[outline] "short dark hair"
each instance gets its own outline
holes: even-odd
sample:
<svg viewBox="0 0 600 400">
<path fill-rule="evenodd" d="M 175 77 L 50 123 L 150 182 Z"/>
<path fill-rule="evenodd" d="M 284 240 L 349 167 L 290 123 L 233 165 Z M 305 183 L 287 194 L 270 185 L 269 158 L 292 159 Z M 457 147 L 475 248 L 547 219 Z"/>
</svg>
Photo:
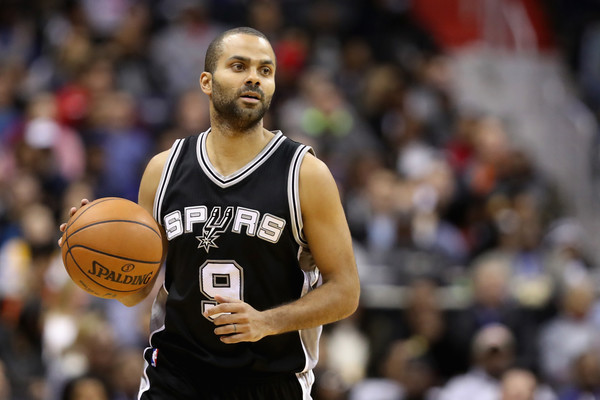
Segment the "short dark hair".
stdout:
<svg viewBox="0 0 600 400">
<path fill-rule="evenodd" d="M 216 68 L 217 61 L 222 51 L 222 43 L 224 39 L 228 36 L 238 34 L 243 34 L 256 36 L 264 39 L 268 41 L 268 38 L 261 32 L 255 29 L 248 27 L 238 27 L 226 31 L 218 35 L 210 44 L 207 50 L 205 57 L 205 62 L 204 71 L 206 72 L 213 73 Z"/>
</svg>

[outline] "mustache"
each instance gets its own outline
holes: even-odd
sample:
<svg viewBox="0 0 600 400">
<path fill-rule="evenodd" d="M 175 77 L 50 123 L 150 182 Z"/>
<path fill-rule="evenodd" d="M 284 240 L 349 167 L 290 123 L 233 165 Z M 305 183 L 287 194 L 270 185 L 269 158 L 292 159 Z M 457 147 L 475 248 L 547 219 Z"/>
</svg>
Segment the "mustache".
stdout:
<svg viewBox="0 0 600 400">
<path fill-rule="evenodd" d="M 264 93 L 261 88 L 257 85 L 247 85 L 247 84 L 238 91 L 238 95 L 240 95 L 245 92 L 254 92 L 259 94 L 262 100 L 263 97 L 264 99 Z"/>
</svg>

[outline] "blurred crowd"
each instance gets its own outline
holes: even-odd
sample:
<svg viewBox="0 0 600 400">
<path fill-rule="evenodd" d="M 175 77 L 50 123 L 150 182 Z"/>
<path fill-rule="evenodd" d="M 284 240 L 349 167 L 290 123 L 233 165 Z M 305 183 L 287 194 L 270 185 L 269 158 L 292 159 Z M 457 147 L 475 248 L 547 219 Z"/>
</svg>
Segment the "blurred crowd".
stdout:
<svg viewBox="0 0 600 400">
<path fill-rule="evenodd" d="M 527 152 L 515 145 L 503 116 L 485 115 L 475 108 L 461 109 L 453 97 L 450 57 L 410 15 L 410 1 L 272 0 L 3 0 L 0 4 L 0 400 L 135 400 L 142 368 L 141 350 L 147 343 L 150 300 L 130 309 L 115 301 L 93 298 L 74 286 L 61 263 L 58 226 L 80 199 L 116 196 L 136 200 L 140 176 L 151 155 L 169 148 L 174 140 L 208 129 L 208 99 L 197 89 L 206 47 L 219 32 L 234 26 L 249 25 L 267 34 L 277 55 L 277 91 L 264 125 L 311 146 L 328 165 L 337 180 L 353 238 L 363 288 L 402 287 L 402 301 L 382 306 L 364 300 L 357 314 L 325 328 L 313 396 L 315 400 L 518 400 L 580 400 L 600 397 L 600 302 L 597 294 L 598 268 L 581 246 L 585 231 L 565 211 L 562 193 L 540 172 Z"/>
</svg>

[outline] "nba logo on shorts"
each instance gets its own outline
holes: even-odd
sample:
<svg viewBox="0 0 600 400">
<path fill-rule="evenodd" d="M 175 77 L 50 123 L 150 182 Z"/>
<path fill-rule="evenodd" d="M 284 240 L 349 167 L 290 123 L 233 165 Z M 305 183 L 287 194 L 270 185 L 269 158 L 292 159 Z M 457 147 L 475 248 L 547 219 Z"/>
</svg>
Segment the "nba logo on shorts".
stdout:
<svg viewBox="0 0 600 400">
<path fill-rule="evenodd" d="M 158 350 L 156 347 L 155 349 L 153 349 L 151 360 L 151 366 L 155 367 L 157 366 Z"/>
</svg>

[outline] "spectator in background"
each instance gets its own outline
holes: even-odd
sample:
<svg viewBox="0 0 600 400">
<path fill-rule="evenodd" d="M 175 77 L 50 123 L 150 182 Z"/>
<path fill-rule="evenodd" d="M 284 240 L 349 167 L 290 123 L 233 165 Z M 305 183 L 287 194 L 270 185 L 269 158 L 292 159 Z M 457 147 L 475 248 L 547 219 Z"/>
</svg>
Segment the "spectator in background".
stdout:
<svg viewBox="0 0 600 400">
<path fill-rule="evenodd" d="M 338 384 L 341 391 L 345 392 L 350 388 L 365 378 L 370 349 L 370 345 L 367 335 L 360 329 L 361 317 L 360 310 L 351 317 L 346 319 L 343 324 L 336 324 L 325 328 L 321 338 L 320 353 L 323 357 L 315 371 L 316 376 L 316 380 L 328 385 L 335 381 Z M 354 349 L 351 353 L 346 350 L 350 348 Z"/>
<path fill-rule="evenodd" d="M 559 400 L 576 400 L 595 399 L 600 398 L 600 357 L 597 349 L 590 349 L 578 355 L 573 361 L 570 368 L 572 376 L 569 384 L 560 392 Z"/>
<path fill-rule="evenodd" d="M 5 1 L 0 10 L 0 25 L 2 28 L 2 39 L 0 42 L 0 63 L 7 64 L 25 65 L 35 57 L 36 53 L 36 40 L 35 31 L 36 27 L 33 18 L 26 12 L 26 8 L 19 1 Z"/>
<path fill-rule="evenodd" d="M 427 361 L 428 366 L 436 373 L 428 379 L 435 379 L 444 382 L 461 372 L 460 361 L 461 354 L 456 351 L 456 343 L 451 341 L 455 339 L 449 332 L 448 319 L 440 304 L 443 300 L 439 296 L 439 285 L 432 278 L 416 278 L 410 283 L 407 303 L 403 315 L 400 337 L 414 347 L 418 347 L 421 354 L 419 358 Z"/>
<path fill-rule="evenodd" d="M 442 389 L 439 396 L 439 400 L 462 400 L 471 398 L 481 400 L 490 400 L 497 399 L 500 393 L 500 381 L 502 374 L 512 366 L 515 360 L 515 344 L 514 337 L 506 326 L 499 324 L 491 324 L 480 329 L 472 340 L 472 363 L 471 368 L 467 373 L 452 378 Z"/>
<path fill-rule="evenodd" d="M 282 130 L 290 137 L 303 143 L 313 146 L 316 152 L 330 167 L 335 178 L 343 185 L 348 180 L 347 172 L 350 166 L 350 161 L 357 155 L 363 152 L 380 150 L 380 145 L 360 115 L 345 99 L 340 90 L 325 71 L 318 69 L 312 69 L 304 74 L 300 83 L 301 94 L 287 101 L 281 105 L 279 116 L 282 126 Z"/>
<path fill-rule="evenodd" d="M 464 266 L 468 259 L 468 245 L 463 235 L 456 226 L 449 222 L 445 217 L 446 212 L 453 200 L 457 190 L 454 177 L 447 163 L 443 159 L 436 160 L 430 160 L 420 173 L 411 179 L 415 187 L 412 199 L 413 205 L 412 209 L 413 215 L 411 223 L 413 240 L 417 248 L 432 254 L 436 254 L 444 260 L 442 269 L 437 272 L 438 276 L 446 282 L 448 270 L 456 266 Z"/>
<path fill-rule="evenodd" d="M 204 66 L 204 56 L 210 42 L 223 30 L 223 26 L 210 18 L 210 10 L 206 2 L 187 0 L 177 0 L 173 2 L 162 1 L 162 6 L 171 14 L 172 22 L 153 37 L 150 49 L 152 62 L 156 68 L 160 78 L 160 82 L 166 94 L 172 98 L 187 90 L 197 87 L 199 76 L 198 71 L 202 71 Z"/>
<path fill-rule="evenodd" d="M 452 125 L 452 134 L 448 141 L 444 144 L 443 149 L 447 159 L 453 170 L 458 175 L 462 175 L 466 168 L 470 163 L 473 156 L 474 158 L 474 140 L 478 127 L 480 116 L 475 111 L 467 110 L 461 110 L 461 114 L 456 117 Z"/>
<path fill-rule="evenodd" d="M 545 380 L 556 388 L 561 388 L 570 382 L 570 367 L 578 356 L 587 351 L 598 351 L 600 347 L 600 329 L 590 321 L 590 312 L 595 296 L 594 287 L 590 281 L 583 280 L 574 284 L 564 285 L 560 301 L 559 314 L 546 323 L 541 329 L 539 342 L 541 371 Z"/>
<path fill-rule="evenodd" d="M 450 332 L 454 337 L 455 343 L 459 343 L 460 353 L 464 357 L 469 354 L 468 350 L 472 339 L 479 330 L 491 324 L 501 324 L 507 327 L 516 338 L 514 345 L 515 357 L 521 366 L 536 368 L 537 360 L 536 342 L 537 334 L 537 322 L 510 296 L 509 285 L 512 274 L 510 265 L 502 257 L 486 257 L 480 259 L 471 266 L 472 301 L 463 310 L 459 310 L 451 322 L 453 328 Z M 458 362 L 469 362 L 464 358 Z"/>
<path fill-rule="evenodd" d="M 48 377 L 55 377 L 58 364 L 54 362 L 62 344 L 69 341 L 68 320 L 56 318 L 56 311 L 64 284 L 74 285 L 68 277 L 60 260 L 60 252 L 55 249 L 55 219 L 53 211 L 47 205 L 34 202 L 39 198 L 35 191 L 40 189 L 34 178 L 25 176 L 17 181 L 15 197 L 18 205 L 25 208 L 19 213 L 18 228 L 19 234 L 6 242 L 0 249 L 0 298 L 1 302 L 0 323 L 0 357 L 6 361 L 13 392 L 16 398 L 31 399 L 43 399 L 52 398 L 54 382 Z M 69 301 L 76 305 L 73 296 Z M 17 212 L 18 208 L 14 206 L 13 211 Z"/>
<path fill-rule="evenodd" d="M 248 26 L 252 26 L 256 29 L 265 34 L 275 46 L 280 37 L 283 28 L 284 18 L 280 2 L 273 0 L 255 0 L 248 5 L 247 15 L 248 21 Z"/>
<path fill-rule="evenodd" d="M 356 384 L 350 391 L 348 395 L 348 400 L 397 400 L 403 397 L 404 391 L 402 383 L 405 376 L 403 368 L 404 367 L 405 349 L 400 340 L 389 344 L 385 352 L 385 357 L 380 364 L 381 366 L 377 376 L 368 378 Z"/>
<path fill-rule="evenodd" d="M 99 102 L 94 112 L 94 124 L 90 132 L 92 138 L 92 152 L 96 153 L 93 159 L 94 165 L 90 166 L 96 180 L 96 197 L 118 196 L 135 201 L 137 198 L 139 177 L 153 149 L 148 132 L 137 126 L 136 103 L 130 95 L 124 92 L 112 92 L 105 95 Z"/>
<path fill-rule="evenodd" d="M 3 229 L 2 239 L 0 246 L 4 245 L 8 240 L 21 235 L 20 227 L 18 222 L 28 208 L 30 206 L 36 203 L 44 195 L 40 181 L 35 175 L 25 171 L 17 170 L 6 183 L 6 190 L 0 193 L 0 198 L 6 213 L 6 218 L 3 222 L 2 231 Z"/>
<path fill-rule="evenodd" d="M 54 167 L 62 178 L 69 182 L 82 178 L 84 174 L 86 161 L 84 144 L 79 132 L 59 122 L 58 117 L 58 106 L 55 95 L 43 92 L 32 97 L 29 102 L 27 111 L 28 121 L 25 126 L 24 139 L 27 144 L 34 147 L 51 149 Z"/>
<path fill-rule="evenodd" d="M 42 328 L 39 322 L 42 317 L 45 288 L 44 277 L 52 258 L 54 237 L 54 220 L 51 210 L 44 204 L 30 204 L 27 209 L 27 213 L 23 213 L 19 221 L 20 236 L 15 237 L 5 243 L 0 252 L 0 298 L 2 306 L 0 314 L 0 359 L 5 361 L 13 395 L 18 398 L 42 399 L 45 385 L 46 366 L 42 357 Z"/>
<path fill-rule="evenodd" d="M 209 123 L 208 102 L 205 95 L 199 90 L 195 89 L 183 92 L 179 98 L 174 111 L 173 121 L 176 129 L 180 132 L 181 137 L 197 134 L 200 131 Z"/>
<path fill-rule="evenodd" d="M 556 400 L 557 398 L 553 392 L 548 387 L 539 384 L 537 377 L 529 370 L 517 368 L 511 368 L 502 376 L 501 385 L 501 395 L 500 400 Z"/>
<path fill-rule="evenodd" d="M 119 350 L 114 363 L 113 372 L 111 378 L 111 386 L 115 394 L 112 400 L 133 400 L 137 398 L 139 387 L 139 371 L 143 369 L 143 361 L 139 356 L 139 351 L 137 347 L 127 347 Z"/>
<path fill-rule="evenodd" d="M 86 21 L 88 21 L 91 32 L 96 40 L 104 40 L 113 36 L 115 31 L 126 21 L 126 17 L 133 3 L 133 0 L 112 0 L 109 2 L 99 2 L 92 0 L 80 0 L 81 9 L 84 14 Z"/>
<path fill-rule="evenodd" d="M 403 106 L 406 82 L 401 70 L 398 66 L 392 63 L 378 63 L 367 70 L 363 79 L 365 82 L 358 108 L 369 123 L 376 135 L 385 146 L 389 146 L 392 149 L 396 149 L 396 144 L 398 139 L 397 128 L 402 126 L 405 117 Z M 386 156 L 396 160 L 397 154 L 386 154 Z"/>
<path fill-rule="evenodd" d="M 54 351 L 47 355 L 47 362 L 53 368 L 48 372 L 50 378 L 47 398 L 58 399 L 62 392 L 62 398 L 73 391 L 73 385 L 80 381 L 80 377 L 93 377 L 94 382 L 93 389 L 94 396 L 98 395 L 97 383 L 101 382 L 107 398 L 111 399 L 108 391 L 114 389 L 110 385 L 113 374 L 118 363 L 118 348 L 113 329 L 99 311 L 90 311 L 89 296 L 81 293 L 74 286 L 69 285 L 63 294 L 65 303 L 53 310 L 46 327 L 53 336 L 47 336 L 49 347 Z M 87 394 L 88 385 L 84 385 Z M 88 399 L 83 396 L 76 399 Z"/>
<path fill-rule="evenodd" d="M 369 45 L 368 41 L 362 37 L 355 36 L 349 38 L 343 43 L 342 52 L 342 61 L 339 72 L 335 76 L 335 81 L 353 107 L 357 109 L 364 115 L 362 108 L 362 97 L 366 89 L 367 82 L 364 78 L 376 64 L 374 59 L 373 52 Z"/>
<path fill-rule="evenodd" d="M 81 56 L 81 60 L 75 68 L 75 76 L 71 79 L 57 91 L 59 121 L 80 131 L 86 140 L 86 131 L 94 123 L 92 114 L 100 106 L 103 98 L 115 90 L 115 67 L 114 62 L 105 51 L 96 48 L 96 53 L 87 53 Z"/>
<path fill-rule="evenodd" d="M 504 163 L 507 162 L 510 152 L 511 145 L 505 129 L 502 123 L 497 118 L 491 117 L 487 117 L 479 120 L 473 138 L 473 157 L 463 176 L 467 185 L 468 189 L 473 195 L 480 196 L 491 193 L 498 183 L 499 173 Z"/>
<path fill-rule="evenodd" d="M 276 82 L 278 89 L 278 96 L 273 99 L 272 105 L 276 109 L 288 99 L 296 95 L 297 85 L 301 79 L 309 62 L 310 50 L 308 32 L 297 27 L 290 26 L 284 28 L 279 36 L 279 39 L 274 42 L 274 49 L 278 62 L 278 73 L 276 78 Z"/>
<path fill-rule="evenodd" d="M 366 186 L 365 197 L 368 209 L 363 211 L 364 225 L 364 229 L 366 233 L 365 245 L 376 264 L 379 261 L 385 260 L 385 256 L 398 244 L 398 235 L 397 228 L 399 221 L 398 203 L 400 200 L 396 195 L 396 189 L 400 182 L 397 176 L 393 171 L 381 168 L 372 172 Z"/>
<path fill-rule="evenodd" d="M 5 180 L 14 168 L 11 162 L 13 159 L 12 154 L 20 127 L 22 123 L 22 116 L 17 107 L 17 91 L 19 84 L 20 69 L 9 66 L 0 66 L 0 183 Z"/>
<path fill-rule="evenodd" d="M 83 375 L 71 379 L 66 385 L 62 394 L 61 400 L 111 400 L 109 388 L 103 380 L 93 375 Z"/>
<path fill-rule="evenodd" d="M 208 101 L 205 95 L 199 90 L 193 89 L 184 92 L 180 94 L 170 114 L 169 119 L 172 123 L 160 133 L 155 147 L 160 151 L 168 150 L 176 139 L 184 138 L 202 131 L 209 124 L 208 105 Z"/>
<path fill-rule="evenodd" d="M 40 200 L 49 205 L 53 210 L 57 208 L 64 191 L 70 181 L 81 178 L 84 174 L 85 162 L 85 153 L 84 144 L 78 132 L 62 124 L 58 120 L 56 100 L 54 94 L 41 92 L 32 97 L 27 105 L 26 113 L 23 127 L 15 143 L 14 154 L 15 171 L 26 172 L 33 175 L 40 183 L 42 190 Z"/>
<path fill-rule="evenodd" d="M 534 375 L 530 371 L 519 369 L 510 369 L 503 375 L 501 383 L 501 400 L 535 400 L 535 392 L 537 384 L 537 381 Z"/>
<path fill-rule="evenodd" d="M 559 286 L 572 284 L 585 279 L 595 279 L 595 266 L 585 252 L 583 248 L 585 233 L 584 229 L 577 220 L 570 218 L 563 218 L 555 221 L 551 224 L 544 239 L 544 244 L 548 254 L 548 258 L 549 269 L 554 281 Z"/>
<path fill-rule="evenodd" d="M 137 103 L 140 121 L 146 126 L 156 129 L 160 129 L 167 123 L 168 113 L 167 101 L 163 98 L 160 77 L 157 69 L 151 59 L 150 46 L 152 23 L 152 11 L 149 4 L 142 2 L 133 2 L 120 23 L 107 45 L 107 51 L 114 60 L 115 71 L 114 71 L 116 87 L 134 97 Z"/>
<path fill-rule="evenodd" d="M 435 368 L 428 357 L 423 353 L 424 347 L 415 341 L 407 340 L 408 341 L 398 340 L 390 344 L 382 365 L 381 377 L 367 379 L 354 386 L 350 391 L 348 396 L 348 400 L 433 400 L 437 398 L 437 389 L 435 385 L 436 376 Z"/>
<path fill-rule="evenodd" d="M 7 376 L 6 366 L 5 366 L 4 362 L 0 360 L 0 400 L 11 400 L 11 389 L 10 382 Z"/>
</svg>

